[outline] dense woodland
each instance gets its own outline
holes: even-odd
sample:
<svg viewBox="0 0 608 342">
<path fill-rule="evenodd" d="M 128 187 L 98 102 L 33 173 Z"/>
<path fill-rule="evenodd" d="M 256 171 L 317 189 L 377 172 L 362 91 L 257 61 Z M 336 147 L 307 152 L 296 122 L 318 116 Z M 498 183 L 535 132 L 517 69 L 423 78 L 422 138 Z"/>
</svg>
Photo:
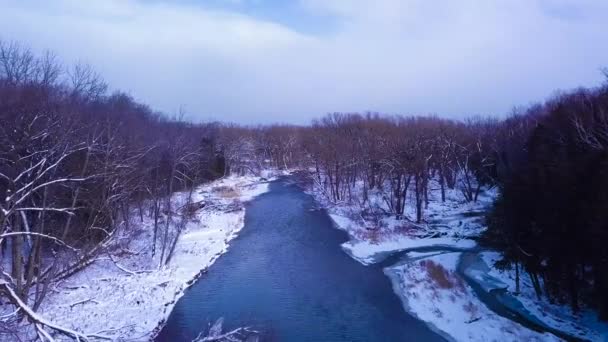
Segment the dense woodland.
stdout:
<svg viewBox="0 0 608 342">
<path fill-rule="evenodd" d="M 168 195 L 231 173 L 256 173 L 265 168 L 310 170 L 311 178 L 333 202 L 357 200 L 363 204 L 362 214 L 389 215 L 422 223 L 430 191 L 438 191 L 444 201 L 447 189 L 458 189 L 464 201 L 476 201 L 480 192 L 498 185 L 501 194 L 488 218 L 489 228 L 482 241 L 504 252 L 503 267 L 515 267 L 518 272 L 529 272 L 536 283 L 539 295 L 570 304 L 575 311 L 585 304 L 595 307 L 608 319 L 608 86 L 580 89 L 523 110 L 516 110 L 505 120 L 477 117 L 459 121 L 430 116 L 391 116 L 375 114 L 329 114 L 307 126 L 275 125 L 254 127 L 220 123 L 192 123 L 183 120 L 183 112 L 171 117 L 154 111 L 122 92 L 109 92 L 104 80 L 88 65 L 65 66 L 51 51 L 38 55 L 16 42 L 0 42 L 0 295 L 0 301 L 15 303 L 30 320 L 36 320 L 25 308 L 37 311 L 51 284 L 87 266 L 104 249 L 117 231 L 129 232 L 134 221 L 126 218 L 134 212 L 154 218 L 155 252 L 160 255 L 160 266 L 169 261 L 180 231 L 169 223 L 179 208 L 173 208 Z M 365 201 L 369 192 L 380 193 L 388 210 L 375 207 Z M 404 216 L 406 205 L 414 205 L 415 218 Z"/>
<path fill-rule="evenodd" d="M 100 76 L 87 65 L 79 64 L 65 68 L 50 51 L 37 57 L 28 49 L 14 42 L 0 42 L 0 220 L 0 287 L 1 299 L 35 311 L 41 304 L 51 284 L 65 278 L 86 266 L 102 253 L 118 230 L 130 231 L 128 214 L 136 207 L 140 216 L 147 215 L 154 217 L 155 252 L 160 255 L 161 265 L 169 261 L 179 234 L 169 225 L 176 210 L 168 199 L 170 194 L 224 174 L 224 160 L 217 150 L 219 126 L 212 124 L 192 124 L 154 112 L 121 92 L 108 94 L 107 86 Z M 167 217 L 161 225 L 161 214 Z"/>
<path fill-rule="evenodd" d="M 506 260 L 518 269 L 521 265 L 532 276 L 538 295 L 545 294 L 554 300 L 569 303 L 575 311 L 585 304 L 590 304 L 598 309 L 605 320 L 608 316 L 608 84 L 596 89 L 582 89 L 559 95 L 542 105 L 532 107 L 521 117 L 505 121 L 504 126 L 515 128 L 513 132 L 509 131 L 508 142 L 504 151 L 504 173 L 500 180 L 500 195 L 489 218 L 490 228 L 487 235 L 489 242 L 505 252 Z"/>
</svg>

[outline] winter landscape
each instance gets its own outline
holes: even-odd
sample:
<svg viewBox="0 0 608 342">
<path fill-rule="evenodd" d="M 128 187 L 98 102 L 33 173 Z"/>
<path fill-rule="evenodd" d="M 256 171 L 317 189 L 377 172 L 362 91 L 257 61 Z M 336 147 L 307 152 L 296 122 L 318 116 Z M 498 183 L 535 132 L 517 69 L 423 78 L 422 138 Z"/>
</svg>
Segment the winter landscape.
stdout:
<svg viewBox="0 0 608 342">
<path fill-rule="evenodd" d="M 0 0 L 0 341 L 155 341 L 159 342 L 370 341 L 608 341 L 608 66 L 607 29 L 608 5 L 601 1 L 465 1 L 227 0 L 192 1 L 94 0 L 85 2 Z"/>
</svg>

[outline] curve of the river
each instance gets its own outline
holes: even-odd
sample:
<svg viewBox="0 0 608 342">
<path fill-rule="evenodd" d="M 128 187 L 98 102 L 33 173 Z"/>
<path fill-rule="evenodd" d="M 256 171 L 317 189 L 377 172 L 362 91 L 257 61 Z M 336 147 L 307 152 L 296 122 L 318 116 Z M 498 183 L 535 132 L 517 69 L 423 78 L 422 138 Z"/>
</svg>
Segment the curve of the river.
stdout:
<svg viewBox="0 0 608 342">
<path fill-rule="evenodd" d="M 247 205 L 244 230 L 232 243 L 230 250 L 211 267 L 210 271 L 192 286 L 178 302 L 156 340 L 160 342 L 190 341 L 217 319 L 224 316 L 226 329 L 248 326 L 262 332 L 262 341 L 444 341 L 443 337 L 432 331 L 427 325 L 405 312 L 398 296 L 393 291 L 390 274 L 384 275 L 383 268 L 409 260 L 407 252 L 462 252 L 457 272 L 472 287 L 479 299 L 497 314 L 537 331 L 549 331 L 566 340 L 575 341 L 579 340 L 560 331 L 549 327 L 527 312 L 518 300 L 503 290 L 484 290 L 480 284 L 466 273 L 468 269 L 484 270 L 479 265 L 478 248 L 466 249 L 443 246 L 429 246 L 378 255 L 375 263 L 367 267 L 354 260 L 339 246 L 349 239 L 346 233 L 333 227 L 333 223 L 325 210 L 319 210 L 313 199 L 287 178 L 270 183 L 270 191 L 256 198 Z"/>
</svg>

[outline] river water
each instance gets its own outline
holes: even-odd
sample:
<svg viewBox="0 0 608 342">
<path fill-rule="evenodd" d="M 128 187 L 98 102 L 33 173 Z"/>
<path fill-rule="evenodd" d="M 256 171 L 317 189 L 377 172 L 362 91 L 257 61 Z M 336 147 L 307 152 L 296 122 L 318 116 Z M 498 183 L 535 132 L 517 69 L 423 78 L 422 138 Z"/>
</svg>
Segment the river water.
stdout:
<svg viewBox="0 0 608 342">
<path fill-rule="evenodd" d="M 203 277 L 193 285 L 177 303 L 156 341 L 190 341 L 211 322 L 224 316 L 226 329 L 249 325 L 263 333 L 263 340 L 280 341 L 332 342 L 345 341 L 443 341 L 444 339 L 430 330 L 424 323 L 407 314 L 381 266 L 364 266 L 348 256 L 339 246 L 348 239 L 346 233 L 334 228 L 331 219 L 324 210 L 316 210 L 313 198 L 284 179 L 271 183 L 269 192 L 258 197 L 247 205 L 244 229 L 231 244 L 230 250 L 217 261 Z"/>
</svg>

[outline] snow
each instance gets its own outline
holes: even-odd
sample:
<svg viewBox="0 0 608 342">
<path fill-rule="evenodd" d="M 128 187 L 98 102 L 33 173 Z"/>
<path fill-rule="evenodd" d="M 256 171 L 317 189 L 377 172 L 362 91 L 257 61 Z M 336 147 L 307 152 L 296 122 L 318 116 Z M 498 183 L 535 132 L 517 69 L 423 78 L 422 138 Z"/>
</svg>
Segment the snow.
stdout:
<svg viewBox="0 0 608 342">
<path fill-rule="evenodd" d="M 198 211 L 194 219 L 189 221 L 177 244 L 174 255 L 169 265 L 159 269 L 159 255 L 152 256 L 152 234 L 153 220 L 145 216 L 142 223 L 134 211 L 131 224 L 135 234 L 119 234 L 111 251 L 112 259 L 103 254 L 90 266 L 53 287 L 39 310 L 40 315 L 55 324 L 86 333 L 104 335 L 117 340 L 143 341 L 150 340 L 165 322 L 174 305 L 188 287 L 210 267 L 217 258 L 228 250 L 231 241 L 244 226 L 245 209 L 241 204 L 267 191 L 269 185 L 262 181 L 273 174 L 264 174 L 265 178 L 249 176 L 226 178 L 198 187 L 194 193 L 194 202 L 203 200 L 212 204 Z M 345 230 L 351 239 L 342 245 L 343 249 L 355 259 L 366 265 L 379 262 L 391 254 L 400 251 L 407 251 L 407 259 L 384 269 L 407 311 L 450 340 L 467 341 L 559 341 L 553 334 L 536 332 L 491 311 L 475 294 L 472 289 L 455 271 L 461 253 L 454 251 L 471 249 L 476 246 L 474 239 L 486 229 L 481 215 L 468 213 L 482 213 L 495 197 L 494 191 L 484 191 L 476 203 L 465 203 L 457 190 L 448 190 L 445 203 L 441 201 L 436 187 L 431 193 L 421 224 L 414 224 L 411 197 L 403 220 L 385 214 L 373 222 L 361 216 L 361 202 L 330 203 L 317 188 L 311 193 L 327 209 L 337 228 Z M 521 273 L 521 293 L 515 296 L 527 310 L 546 325 L 586 340 L 608 341 L 608 325 L 598 321 L 596 313 L 588 309 L 576 316 L 565 306 L 537 299 L 527 273 Z M 480 257 L 487 267 L 466 269 L 467 275 L 479 282 L 485 291 L 500 289 L 514 290 L 514 270 L 499 271 L 492 266 L 500 256 L 494 252 L 481 252 Z M 384 205 L 379 192 L 370 192 L 369 202 L 379 207 Z M 176 207 L 185 202 L 187 193 L 176 193 L 172 198 Z M 4 308 L 0 314 L 12 313 L 11 308 Z M 360 195 L 355 188 L 355 200 Z"/>
<path fill-rule="evenodd" d="M 310 191 L 315 197 L 328 211 L 337 228 L 341 229 L 349 233 L 351 239 L 342 245 L 343 249 L 354 258 L 365 265 L 379 262 L 391 253 L 419 248 L 428 248 L 432 247 L 461 250 L 471 249 L 477 245 L 473 239 L 479 236 L 485 229 L 485 225 L 482 214 L 492 202 L 496 195 L 494 190 L 487 190 L 482 192 L 477 202 L 468 203 L 464 201 L 462 194 L 456 189 L 446 189 L 446 201 L 442 203 L 437 182 L 430 182 L 429 203 L 423 210 L 423 223 L 417 224 L 411 220 L 415 216 L 414 193 L 410 193 L 405 209 L 404 218 L 398 219 L 393 215 L 382 215 L 378 222 L 371 222 L 362 218 L 361 213 L 364 207 L 374 207 L 378 210 L 388 211 L 388 207 L 382 198 L 383 194 L 379 190 L 368 191 L 368 203 L 361 205 L 362 191 L 360 182 L 354 189 L 354 200 L 350 202 L 332 203 L 327 200 L 320 189 L 316 188 Z M 473 215 L 468 213 L 479 213 Z"/>
<path fill-rule="evenodd" d="M 425 247 L 444 248 L 450 248 L 469 249 L 477 246 L 474 241 L 466 239 L 456 240 L 450 237 L 430 238 L 423 238 L 413 239 L 407 236 L 396 236 L 380 243 L 376 242 L 362 240 L 349 241 L 343 244 L 342 248 L 346 250 L 349 255 L 366 265 L 378 262 L 387 254 L 406 250 Z"/>
<path fill-rule="evenodd" d="M 597 341 L 608 341 L 608 324 L 599 320 L 597 314 L 593 310 L 585 309 L 578 314 L 573 313 L 567 305 L 552 304 L 544 296 L 539 300 L 536 296 L 532 282 L 529 276 L 526 272 L 520 272 L 520 294 L 514 293 L 515 289 L 515 270 L 499 270 L 493 267 L 496 261 L 500 260 L 501 256 L 496 252 L 484 252 L 480 254 L 482 260 L 488 267 L 488 275 L 502 282 L 508 290 L 510 294 L 516 298 L 523 306 L 523 308 L 544 324 L 555 329 L 565 332 L 570 335 L 584 340 Z"/>
<path fill-rule="evenodd" d="M 244 226 L 245 208 L 240 204 L 268 191 L 268 184 L 259 177 L 244 176 L 226 178 L 199 186 L 194 193 L 194 202 L 203 200 L 212 204 L 198 211 L 193 219 L 189 221 L 179 239 L 173 256 L 169 264 L 159 269 L 159 252 L 152 256 L 153 219 L 145 216 L 142 223 L 135 211 L 131 220 L 131 230 L 135 231 L 134 235 L 119 234 L 111 251 L 112 258 L 102 255 L 90 266 L 54 286 L 40 308 L 39 314 L 46 319 L 62 326 L 89 334 L 100 334 L 119 340 L 144 341 L 150 340 L 166 320 L 176 302 L 183 294 L 185 289 L 210 267 L 217 258 L 228 250 L 230 242 Z M 173 205 L 177 207 L 186 201 L 187 193 L 177 193 L 172 196 Z"/>
<path fill-rule="evenodd" d="M 462 251 L 474 251 L 476 246 L 475 239 L 486 229 L 484 214 L 496 196 L 496 189 L 486 189 L 481 192 L 477 202 L 466 202 L 457 189 L 446 189 L 446 201 L 441 201 L 437 182 L 432 181 L 429 196 L 429 202 L 424 209 L 422 223 L 414 223 L 415 212 L 414 197 L 409 196 L 403 218 L 398 219 L 393 215 L 380 214 L 376 221 L 364 218 L 362 212 L 374 207 L 379 212 L 387 212 L 388 208 L 379 190 L 368 192 L 368 201 L 363 204 L 361 184 L 357 184 L 353 190 L 354 196 L 350 202 L 333 203 L 327 199 L 322 189 L 314 188 L 310 191 L 321 205 L 327 209 L 336 227 L 349 233 L 350 239 L 341 246 L 350 256 L 365 265 L 381 262 L 396 252 L 407 252 L 407 261 L 385 268 L 385 273 L 391 278 L 395 291 L 403 301 L 406 310 L 428 324 L 433 329 L 450 340 L 465 341 L 559 341 L 558 337 L 549 333 L 539 333 L 493 312 L 476 296 L 472 288 L 456 272 L 457 263 Z M 608 340 L 595 316 L 590 312 L 580 319 L 564 316 L 557 316 L 550 323 L 541 312 L 549 307 L 536 303 L 536 298 L 531 295 L 522 301 L 525 307 L 537 315 L 550 327 L 570 333 L 574 330 L 585 332 L 573 335 L 586 339 L 602 341 Z M 494 269 L 489 273 L 469 267 L 467 275 L 478 281 L 485 291 L 504 290 L 513 286 L 503 277 L 499 277 Z M 562 313 L 565 307 L 556 305 L 554 309 Z M 583 321 L 588 322 L 588 330 L 581 326 Z M 571 329 L 563 326 L 574 323 Z"/>
<path fill-rule="evenodd" d="M 396 290 L 403 302 L 405 309 L 416 317 L 426 322 L 436 331 L 449 338 L 459 341 L 559 341 L 561 340 L 550 333 L 540 333 L 526 328 L 515 322 L 497 315 L 485 306 L 476 296 L 472 289 L 456 272 L 457 264 L 461 253 L 446 253 L 417 260 L 410 261 L 386 268 L 385 272 L 391 279 Z"/>
</svg>

